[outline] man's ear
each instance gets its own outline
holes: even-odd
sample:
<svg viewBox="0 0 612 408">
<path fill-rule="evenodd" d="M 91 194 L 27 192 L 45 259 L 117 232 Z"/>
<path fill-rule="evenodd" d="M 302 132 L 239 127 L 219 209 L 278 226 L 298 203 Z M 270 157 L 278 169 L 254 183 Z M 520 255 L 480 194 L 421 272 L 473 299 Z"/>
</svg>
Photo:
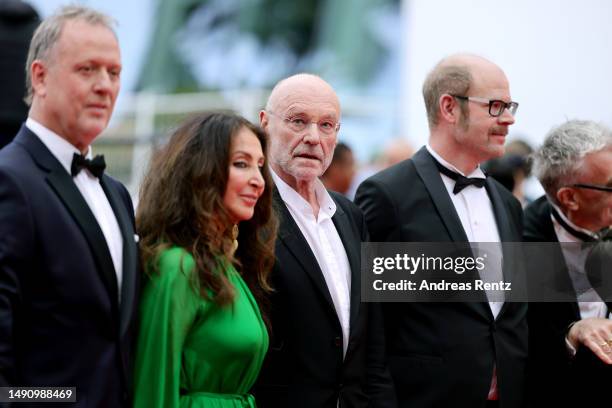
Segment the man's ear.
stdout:
<svg viewBox="0 0 612 408">
<path fill-rule="evenodd" d="M 579 209 L 579 204 L 576 196 L 576 192 L 573 188 L 567 187 L 562 187 L 557 191 L 556 196 L 558 201 L 562 207 L 572 211 L 575 211 Z"/>
<path fill-rule="evenodd" d="M 265 110 L 261 110 L 259 113 L 259 115 L 260 125 L 263 130 L 266 130 L 268 123 L 268 116 Z"/>
<path fill-rule="evenodd" d="M 30 68 L 31 80 L 33 92 L 38 95 L 42 96 L 46 95 L 46 86 L 47 68 L 44 62 L 40 60 L 34 60 Z"/>
<path fill-rule="evenodd" d="M 448 94 L 442 94 L 439 99 L 439 112 L 440 118 L 450 123 L 457 123 L 459 119 L 460 112 L 457 101 L 455 98 Z"/>
</svg>

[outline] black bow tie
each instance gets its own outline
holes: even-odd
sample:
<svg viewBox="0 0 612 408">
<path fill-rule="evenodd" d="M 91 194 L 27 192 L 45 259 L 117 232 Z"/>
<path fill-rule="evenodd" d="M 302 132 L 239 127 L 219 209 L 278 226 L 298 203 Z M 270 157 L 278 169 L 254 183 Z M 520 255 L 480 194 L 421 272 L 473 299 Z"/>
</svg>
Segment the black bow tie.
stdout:
<svg viewBox="0 0 612 408">
<path fill-rule="evenodd" d="M 447 176 L 455 181 L 455 185 L 453 189 L 453 193 L 457 194 L 465 188 L 470 185 L 472 185 L 478 188 L 482 188 L 485 184 L 486 180 L 485 178 L 469 178 L 462 175 L 446 167 L 434 159 L 435 164 L 441 173 Z"/>
<path fill-rule="evenodd" d="M 71 167 L 71 175 L 74 177 L 84 168 L 88 170 L 93 175 L 98 178 L 102 176 L 106 166 L 105 161 L 103 155 L 97 155 L 91 160 L 80 154 L 74 153 L 72 162 Z"/>
</svg>

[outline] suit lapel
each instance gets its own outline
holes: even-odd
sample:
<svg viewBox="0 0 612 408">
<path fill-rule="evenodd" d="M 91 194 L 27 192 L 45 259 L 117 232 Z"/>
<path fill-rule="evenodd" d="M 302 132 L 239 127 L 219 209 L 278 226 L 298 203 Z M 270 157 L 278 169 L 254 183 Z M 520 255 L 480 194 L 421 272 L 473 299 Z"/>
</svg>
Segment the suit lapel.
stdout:
<svg viewBox="0 0 612 408">
<path fill-rule="evenodd" d="M 328 305 L 330 310 L 337 319 L 335 308 L 327 285 L 317 261 L 308 243 L 302 234 L 277 190 L 275 188 L 274 193 L 274 203 L 280 220 L 280 224 L 278 237 L 283 244 L 294 257 L 311 279 L 320 294 Z"/>
<path fill-rule="evenodd" d="M 356 319 L 358 315 L 360 303 L 360 290 L 361 286 L 360 281 L 360 246 L 361 238 L 352 233 L 353 229 L 349 220 L 346 214 L 336 200 L 336 211 L 332 219 L 338 233 L 345 249 L 349 263 L 351 273 L 350 290 L 350 330 L 354 329 Z"/>
<path fill-rule="evenodd" d="M 463 228 L 458 215 L 441 178 L 439 171 L 434 163 L 434 159 L 424 146 L 414 155 L 412 159 L 417 171 L 425 186 L 437 210 L 439 215 L 449 234 L 452 242 L 468 242 L 467 236 Z"/>
<path fill-rule="evenodd" d="M 512 282 L 514 275 L 512 272 L 518 267 L 517 257 L 513 255 L 513 248 L 503 245 L 504 242 L 511 242 L 519 240 L 512 232 L 510 225 L 509 216 L 499 193 L 491 178 L 487 178 L 485 184 L 485 188 L 491 201 L 500 239 L 500 243 L 502 246 L 503 256 L 502 273 L 505 282 Z"/>
<path fill-rule="evenodd" d="M 137 251 L 134 242 L 134 237 L 135 233 L 132 224 L 131 219 L 117 191 L 110 184 L 108 180 L 108 176 L 104 175 L 99 181 L 112 208 L 120 228 L 123 240 L 123 253 L 121 299 L 120 308 L 120 332 L 123 336 L 129 325 L 131 316 L 133 312 L 133 298 L 135 293 L 137 264 Z"/>
<path fill-rule="evenodd" d="M 562 259 L 565 266 L 562 274 L 560 273 L 557 278 L 557 285 L 566 293 L 572 293 L 577 302 L 569 302 L 569 307 L 573 313 L 572 321 L 578 320 L 581 318 L 579 306 L 577 300 L 578 297 L 573 286 L 565 258 L 561 247 L 559 244 L 558 251 L 558 256 Z M 541 229 L 543 234 L 552 242 L 558 242 L 558 238 L 555 231 L 552 219 L 552 207 L 549 201 L 545 198 L 546 201 L 541 205 L 542 211 L 539 217 L 542 221 Z"/>
<path fill-rule="evenodd" d="M 491 178 L 487 178 L 485 185 L 486 190 L 490 199 L 491 200 L 501 242 L 510 242 L 519 241 L 522 239 L 513 234 L 510 224 L 509 216 L 499 193 Z"/>
<path fill-rule="evenodd" d="M 504 243 L 514 242 L 523 240 L 515 235 L 511 227 L 509 214 L 496 186 L 491 178 L 487 178 L 485 184 L 485 188 L 491 201 L 500 239 L 500 243 L 502 246 L 503 255 L 502 272 L 504 281 L 513 283 L 514 287 L 523 287 L 527 283 L 524 281 L 525 271 L 523 263 L 524 258 L 520 254 L 516 253 L 516 249 L 511 245 L 504 245 Z M 510 302 L 507 300 L 503 305 L 497 317 L 498 319 L 508 309 Z M 519 271 L 518 276 L 513 272 Z M 515 276 L 519 280 L 515 282 Z"/>
<path fill-rule="evenodd" d="M 434 159 L 424 146 L 412 158 L 416 168 L 417 172 L 421 178 L 437 210 L 439 215 L 449 234 L 452 242 L 469 242 L 453 203 L 443 182 L 438 169 L 435 164 Z M 466 302 L 466 306 L 471 308 L 488 320 L 493 320 L 493 316 L 484 291 L 482 294 L 483 302 Z"/>
<path fill-rule="evenodd" d="M 102 281 L 108 292 L 112 302 L 116 305 L 117 301 L 117 285 L 116 276 L 109 249 L 103 234 L 92 212 L 68 173 L 38 138 L 28 129 L 24 125 L 17 137 L 17 141 L 23 145 L 42 169 L 47 172 L 46 180 L 58 196 L 75 220 L 88 243 Z"/>
<path fill-rule="evenodd" d="M 117 304 L 117 284 L 115 272 L 111 256 L 104 236 L 92 212 L 69 175 L 65 171 L 62 167 L 51 171 L 47 177 L 47 181 L 55 191 L 76 221 L 88 242 L 99 271 L 103 282 L 110 296 L 113 303 Z"/>
</svg>

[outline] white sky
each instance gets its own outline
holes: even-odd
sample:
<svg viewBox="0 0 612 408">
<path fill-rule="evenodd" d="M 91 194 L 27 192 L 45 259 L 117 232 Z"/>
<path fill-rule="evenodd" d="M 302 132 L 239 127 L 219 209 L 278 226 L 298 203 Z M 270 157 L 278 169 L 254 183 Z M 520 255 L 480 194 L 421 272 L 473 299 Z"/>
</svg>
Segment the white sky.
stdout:
<svg viewBox="0 0 612 408">
<path fill-rule="evenodd" d="M 612 93 L 612 55 L 608 48 L 612 42 L 612 0 L 516 0 L 512 1 L 468 0 L 403 0 L 405 49 L 402 82 L 402 133 L 417 147 L 427 142 L 428 131 L 421 93 L 421 88 L 425 75 L 444 56 L 457 52 L 469 52 L 483 55 L 500 65 L 509 78 L 512 98 L 520 104 L 510 135 L 522 134 L 537 145 L 552 126 L 573 118 L 598 120 L 612 126 L 612 105 L 608 103 Z M 146 49 L 156 2 L 152 0 L 82 0 L 77 3 L 86 4 L 112 15 L 118 22 L 117 30 L 121 46 L 124 66 L 122 82 L 122 93 L 131 91 L 135 84 Z M 29 0 L 44 17 L 62 5 L 71 2 L 66 0 Z"/>
<path fill-rule="evenodd" d="M 590 119 L 612 125 L 612 86 L 611 82 L 612 60 L 610 48 L 612 41 L 612 0 L 527 0 L 501 1 L 477 0 L 404 0 L 406 47 L 404 56 L 402 109 L 404 134 L 417 146 L 426 143 L 428 135 L 426 116 L 421 94 L 421 87 L 427 72 L 444 56 L 458 52 L 470 52 L 489 58 L 504 70 L 509 80 L 512 99 L 520 103 L 515 122 L 509 134 L 522 134 L 535 144 L 539 144 L 551 127 L 568 119 Z"/>
</svg>

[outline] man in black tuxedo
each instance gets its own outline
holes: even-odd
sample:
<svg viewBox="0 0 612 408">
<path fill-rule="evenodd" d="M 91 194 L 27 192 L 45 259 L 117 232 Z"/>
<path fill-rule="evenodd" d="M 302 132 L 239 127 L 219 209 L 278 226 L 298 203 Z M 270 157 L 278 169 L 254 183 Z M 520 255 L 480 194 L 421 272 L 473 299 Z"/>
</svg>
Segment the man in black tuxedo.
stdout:
<svg viewBox="0 0 612 408">
<path fill-rule="evenodd" d="M 28 98 L 31 104 L 28 119 L 13 141 L 0 152 L 0 386 L 76 386 L 77 407 L 129 407 L 131 352 L 137 301 L 137 252 L 132 203 L 128 192 L 119 182 L 104 174 L 104 161 L 102 155 L 92 159 L 90 143 L 107 127 L 118 92 L 121 64 L 118 42 L 109 17 L 85 7 L 66 7 L 44 21 L 34 34 L 28 57 Z"/>
<path fill-rule="evenodd" d="M 560 260 L 559 270 L 547 281 L 560 292 L 570 294 L 568 302 L 551 302 L 529 303 L 530 397 L 534 406 L 586 406 L 606 399 L 612 379 L 612 337 L 612 324 L 608 307 L 591 283 L 585 266 L 591 249 L 586 243 L 595 242 L 612 223 L 612 132 L 602 125 L 589 121 L 572 120 L 552 129 L 534 157 L 534 171 L 547 193 L 525 209 L 524 239 L 529 242 L 562 242 L 556 253 L 551 253 L 552 259 L 541 259 L 545 264 Z M 544 269 L 538 267 L 536 258 L 533 275 Z M 604 267 L 611 268 L 608 262 Z"/>
<path fill-rule="evenodd" d="M 340 103 L 331 86 L 315 75 L 299 74 L 280 81 L 272 91 L 265 109 L 260 112 L 261 125 L 270 136 L 269 160 L 275 185 L 275 204 L 280 223 L 272 281 L 275 291 L 271 300 L 271 339 L 270 348 L 255 390 L 258 405 L 268 408 L 302 407 L 307 408 L 352 408 L 367 407 L 375 388 L 379 392 L 390 391 L 390 378 L 385 373 L 383 363 L 375 358 L 383 354 L 375 337 L 382 331 L 368 328 L 371 306 L 360 301 L 360 242 L 367 240 L 367 232 L 363 216 L 358 208 L 343 196 L 326 190 L 318 178 L 330 164 L 340 124 Z"/>
<path fill-rule="evenodd" d="M 427 76 L 423 89 L 430 130 L 429 144 L 421 149 L 410 159 L 393 166 L 369 178 L 360 185 L 355 200 L 364 213 L 372 242 L 501 242 L 521 240 L 521 207 L 517 200 L 497 182 L 484 176 L 478 164 L 504 153 L 504 141 L 518 105 L 511 100 L 508 82 L 502 70 L 485 58 L 469 55 L 454 55 L 441 61 Z M 483 301 L 463 303 L 384 303 L 383 310 L 388 361 L 400 406 L 412 408 L 429 407 L 475 407 L 496 406 L 511 408 L 523 406 L 527 352 L 526 304 L 486 300 L 483 294 Z M 491 264 L 490 270 L 503 276 L 504 280 L 511 280 L 510 271 L 502 267 L 501 261 Z"/>
</svg>

